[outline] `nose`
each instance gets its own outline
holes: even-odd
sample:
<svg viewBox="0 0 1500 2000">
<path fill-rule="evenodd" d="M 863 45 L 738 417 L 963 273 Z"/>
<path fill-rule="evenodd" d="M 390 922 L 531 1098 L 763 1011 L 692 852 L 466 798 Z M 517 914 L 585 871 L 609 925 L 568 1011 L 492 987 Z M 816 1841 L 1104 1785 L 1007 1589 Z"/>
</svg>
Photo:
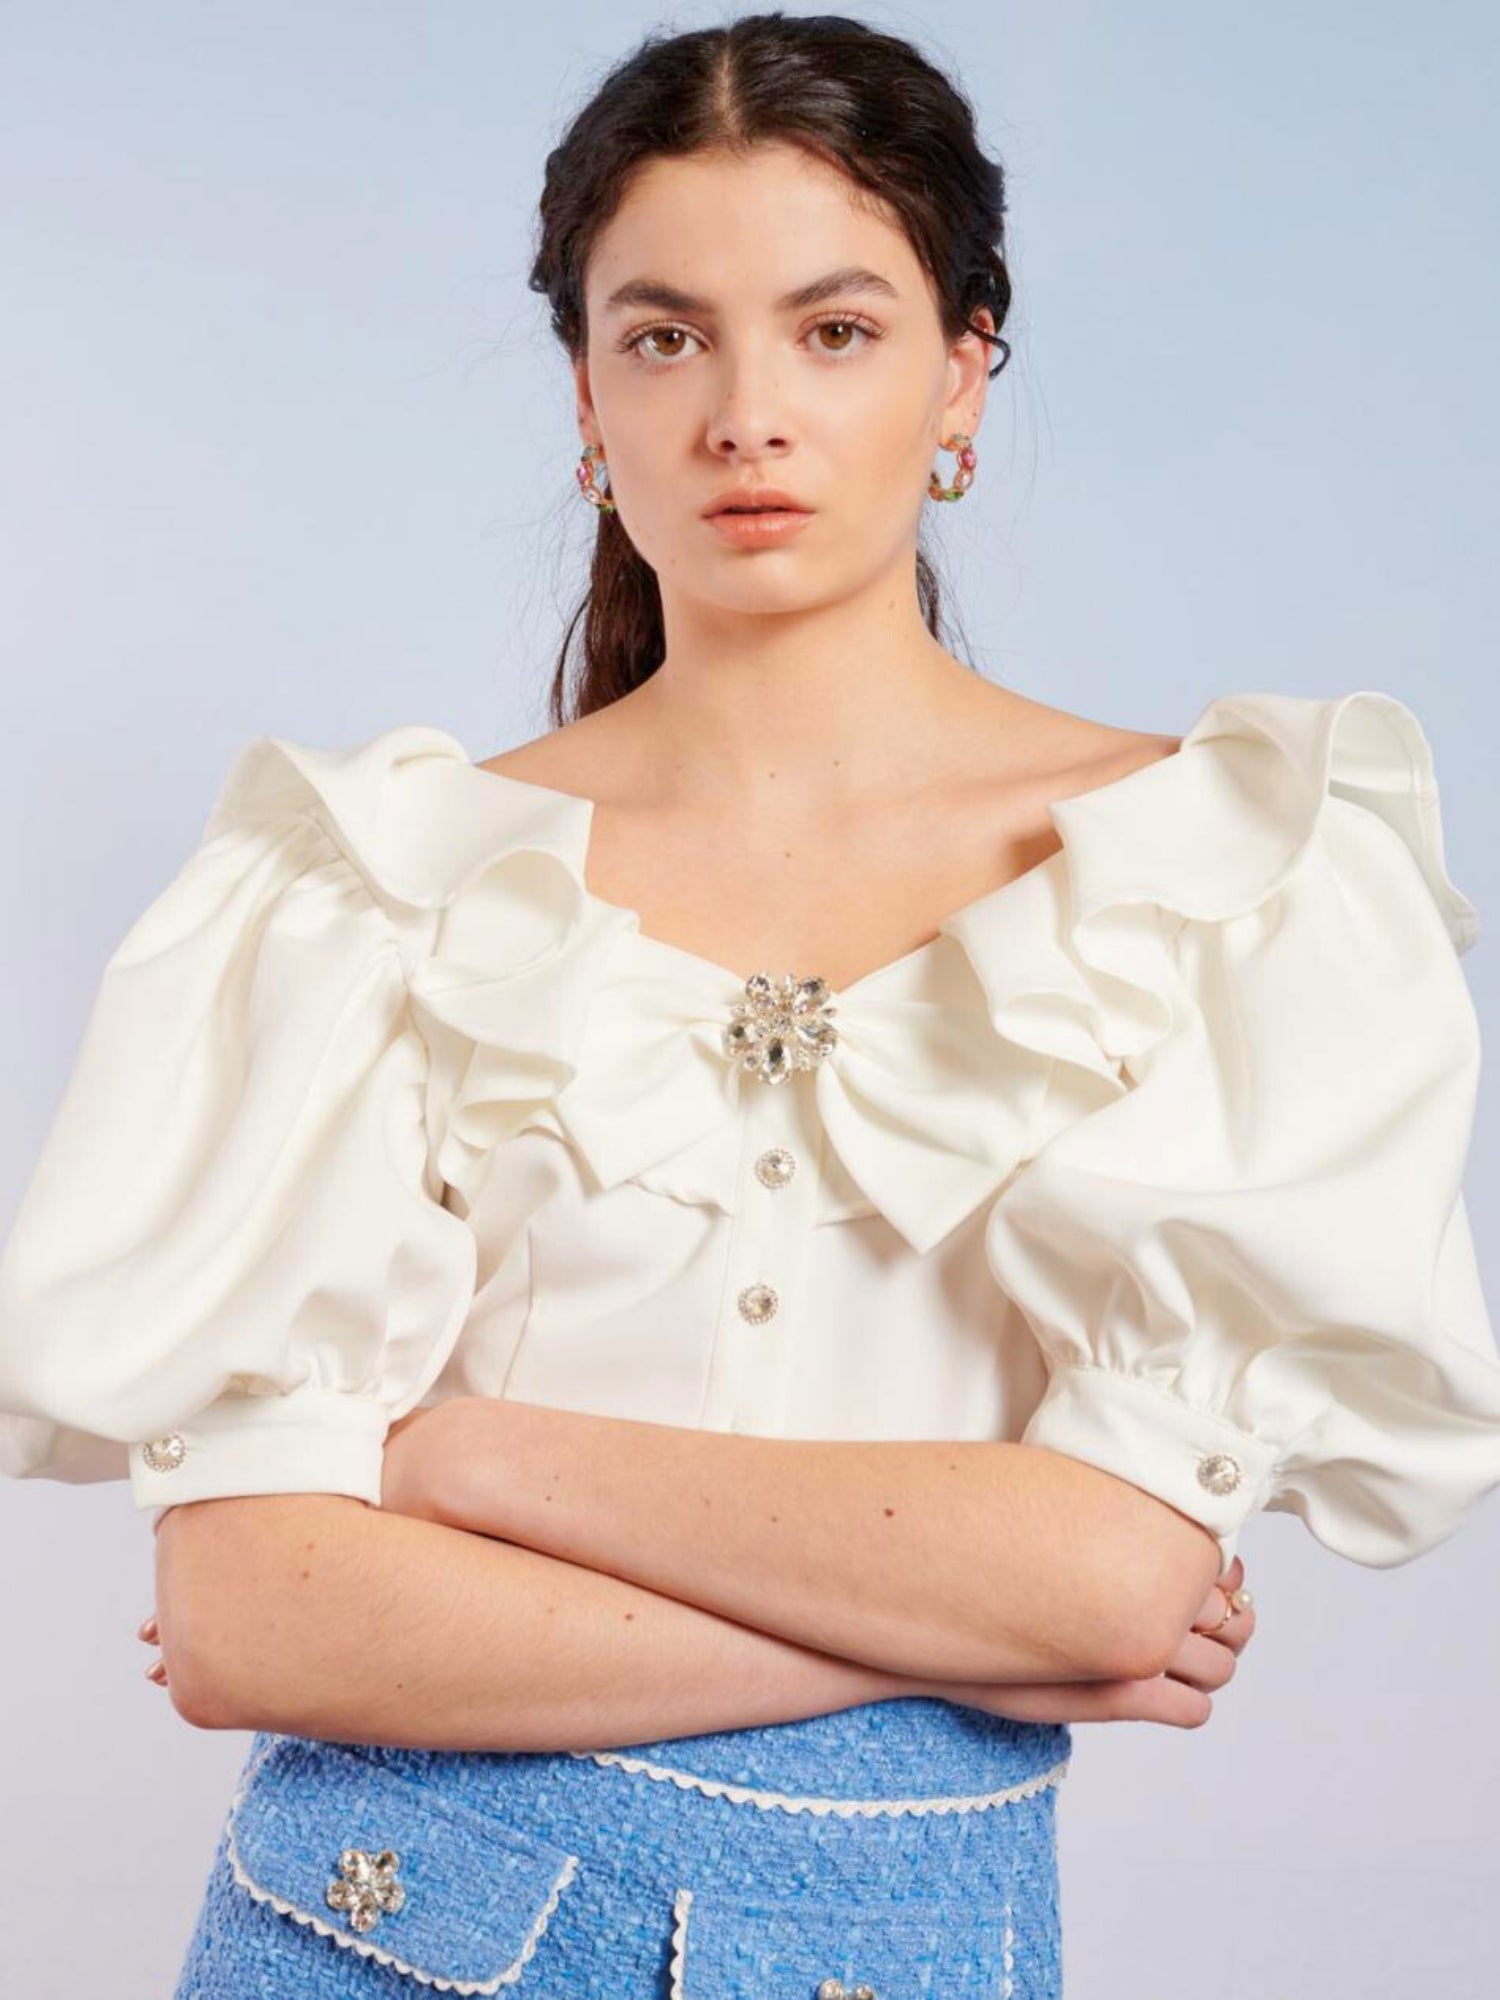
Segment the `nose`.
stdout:
<svg viewBox="0 0 1500 2000">
<path fill-rule="evenodd" d="M 790 431 L 783 420 L 740 402 L 733 407 L 722 407 L 708 427 L 708 441 L 711 449 L 720 456 L 752 456 L 788 449 L 791 442 Z"/>
<path fill-rule="evenodd" d="M 773 354 L 742 351 L 722 354 L 713 409 L 707 425 L 707 444 L 720 456 L 751 456 L 788 449 L 792 440 L 792 426 Z"/>
</svg>

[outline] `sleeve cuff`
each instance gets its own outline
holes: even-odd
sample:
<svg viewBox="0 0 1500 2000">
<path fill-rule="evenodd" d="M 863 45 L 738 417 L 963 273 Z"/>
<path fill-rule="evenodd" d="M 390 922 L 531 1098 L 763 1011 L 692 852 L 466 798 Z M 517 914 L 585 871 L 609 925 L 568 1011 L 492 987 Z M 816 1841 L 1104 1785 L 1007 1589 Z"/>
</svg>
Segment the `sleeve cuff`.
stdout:
<svg viewBox="0 0 1500 2000">
<path fill-rule="evenodd" d="M 1205 1527 L 1219 1541 L 1222 1573 L 1233 1562 L 1240 1526 L 1270 1498 L 1278 1453 L 1274 1446 L 1210 1411 L 1189 1405 L 1152 1383 L 1091 1364 L 1071 1363 L 1056 1366 L 1020 1440 L 1094 1465 L 1149 1492 Z"/>
<path fill-rule="evenodd" d="M 214 1497 L 300 1491 L 344 1494 L 380 1506 L 384 1447 L 390 1421 L 385 1405 L 374 1396 L 307 1385 L 283 1395 L 223 1396 L 159 1438 L 130 1444 L 129 1467 L 135 1507 L 143 1510 Z"/>
</svg>

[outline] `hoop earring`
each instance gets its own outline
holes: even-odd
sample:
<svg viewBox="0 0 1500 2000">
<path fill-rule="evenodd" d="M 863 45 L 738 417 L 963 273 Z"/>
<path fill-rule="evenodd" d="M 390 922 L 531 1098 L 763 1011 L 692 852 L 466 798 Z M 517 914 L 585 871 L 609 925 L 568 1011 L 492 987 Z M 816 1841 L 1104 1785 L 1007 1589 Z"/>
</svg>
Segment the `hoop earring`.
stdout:
<svg viewBox="0 0 1500 2000">
<path fill-rule="evenodd" d="M 956 501 L 961 499 L 972 484 L 977 464 L 977 456 L 971 435 L 961 432 L 954 432 L 949 439 L 940 442 L 940 448 L 955 451 L 957 459 L 953 485 L 944 486 L 936 469 L 930 475 L 928 491 L 930 497 L 939 501 Z"/>
<path fill-rule="evenodd" d="M 608 483 L 603 490 L 597 485 L 596 474 L 599 469 L 608 470 L 602 445 L 590 444 L 583 449 L 575 471 L 582 496 L 601 511 L 612 513 L 617 511 L 615 503 L 609 495 Z"/>
</svg>

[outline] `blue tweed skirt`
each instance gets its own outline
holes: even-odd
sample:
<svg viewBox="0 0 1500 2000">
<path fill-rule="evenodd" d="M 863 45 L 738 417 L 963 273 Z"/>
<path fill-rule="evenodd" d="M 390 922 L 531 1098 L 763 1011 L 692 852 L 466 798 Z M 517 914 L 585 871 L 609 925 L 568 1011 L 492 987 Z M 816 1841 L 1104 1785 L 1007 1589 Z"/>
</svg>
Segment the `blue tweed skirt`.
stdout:
<svg viewBox="0 0 1500 2000">
<path fill-rule="evenodd" d="M 255 1733 L 227 1816 L 173 2000 L 411 2000 L 419 1990 L 571 2000 L 1061 2000 L 1062 1962 L 1054 1807 L 1072 1748 L 1068 1725 L 1019 1722 L 938 1698 L 900 1696 L 791 1722 L 594 1751 L 534 1752 L 430 1751 Z"/>
</svg>

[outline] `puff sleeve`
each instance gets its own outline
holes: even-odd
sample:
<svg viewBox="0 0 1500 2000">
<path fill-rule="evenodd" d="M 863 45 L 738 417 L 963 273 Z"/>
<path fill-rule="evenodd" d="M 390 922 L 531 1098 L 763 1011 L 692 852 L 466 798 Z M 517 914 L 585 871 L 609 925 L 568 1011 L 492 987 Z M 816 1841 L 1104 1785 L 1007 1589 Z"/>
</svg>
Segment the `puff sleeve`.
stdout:
<svg viewBox="0 0 1500 2000">
<path fill-rule="evenodd" d="M 1462 1185 L 1479 1075 L 1480 1035 L 1459 955 L 1477 932 L 1472 909 L 1388 814 L 1336 786 L 1322 802 L 1309 837 L 1267 893 L 1228 913 L 1169 915 L 1168 1024 L 1131 1088 L 1052 1135 L 1001 1193 L 987 1218 L 986 1251 L 995 1279 L 1019 1304 L 1046 1355 L 1049 1381 L 1021 1439 L 1095 1464 L 1159 1497 L 1215 1535 L 1227 1568 L 1244 1521 L 1255 1510 L 1295 1512 L 1321 1544 L 1361 1565 L 1392 1567 L 1433 1548 L 1500 1479 L 1500 1360 L 1476 1269 Z M 1439 858 L 1435 800 L 1417 772 L 1387 767 L 1398 814 L 1413 805 Z M 1425 751 L 1404 708 L 1395 717 Z"/>
<path fill-rule="evenodd" d="M 467 1221 L 444 1207 L 428 1153 L 427 1053 L 412 1016 L 398 932 L 364 875 L 324 822 L 305 810 L 231 811 L 221 802 L 197 848 L 107 960 L 73 1069 L 0 1256 L 0 1472 L 76 1482 L 129 1478 L 140 1509 L 233 1494 L 323 1490 L 379 1504 L 384 1440 L 391 1423 L 420 1401 L 455 1343 L 471 1301 L 477 1250 Z"/>
</svg>

